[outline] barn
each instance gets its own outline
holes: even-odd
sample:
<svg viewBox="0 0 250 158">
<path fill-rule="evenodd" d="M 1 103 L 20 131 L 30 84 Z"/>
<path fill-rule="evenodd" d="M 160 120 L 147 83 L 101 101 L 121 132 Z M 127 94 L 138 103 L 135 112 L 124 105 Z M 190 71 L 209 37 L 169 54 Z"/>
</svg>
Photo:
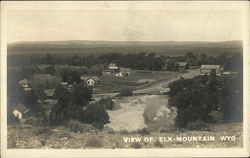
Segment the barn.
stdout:
<svg viewBox="0 0 250 158">
<path fill-rule="evenodd" d="M 220 75 L 221 71 L 221 66 L 219 65 L 201 65 L 200 71 L 200 75 L 205 75 L 206 74 L 208 75 L 213 71 L 217 72 L 216 73 L 216 75 Z"/>
</svg>

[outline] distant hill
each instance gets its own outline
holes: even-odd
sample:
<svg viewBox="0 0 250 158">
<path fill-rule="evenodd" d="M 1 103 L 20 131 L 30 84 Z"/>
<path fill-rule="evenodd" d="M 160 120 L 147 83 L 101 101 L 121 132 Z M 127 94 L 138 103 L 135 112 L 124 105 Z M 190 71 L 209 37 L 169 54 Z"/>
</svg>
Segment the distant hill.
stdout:
<svg viewBox="0 0 250 158">
<path fill-rule="evenodd" d="M 200 42 L 194 41 L 190 42 L 180 41 L 182 42 L 172 41 L 153 42 L 135 41 L 128 42 L 126 41 L 80 41 L 50 41 L 28 42 L 24 42 L 12 43 L 8 44 L 8 55 L 31 54 L 35 55 L 38 54 L 48 54 L 46 53 L 55 54 L 80 54 L 84 55 L 91 54 L 119 53 L 131 53 L 148 52 L 146 53 L 154 52 L 158 55 L 170 55 L 168 56 L 177 55 L 182 55 L 190 51 L 197 53 L 203 53 L 211 55 L 215 55 L 223 53 L 242 53 L 242 49 L 243 45 L 242 41 L 235 41 L 213 42 Z"/>
</svg>

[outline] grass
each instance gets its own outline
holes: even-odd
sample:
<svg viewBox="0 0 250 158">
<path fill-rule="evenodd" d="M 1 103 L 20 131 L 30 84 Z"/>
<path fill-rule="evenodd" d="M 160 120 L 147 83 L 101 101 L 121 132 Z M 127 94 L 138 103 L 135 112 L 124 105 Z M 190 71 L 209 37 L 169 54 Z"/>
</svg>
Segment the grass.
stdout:
<svg viewBox="0 0 250 158">
<path fill-rule="evenodd" d="M 136 82 L 142 79 L 153 79 L 158 80 L 164 78 L 170 74 L 174 73 L 173 72 L 163 71 L 152 71 L 144 70 L 148 73 L 143 72 L 145 71 L 133 70 L 129 76 L 123 77 L 117 77 L 113 75 L 105 75 L 105 74 L 100 77 L 100 80 L 103 82 L 97 88 L 111 92 L 118 92 L 122 90 L 123 89 L 133 89 L 144 84 L 141 83 L 138 83 Z"/>
<path fill-rule="evenodd" d="M 154 146 L 157 147 L 163 148 L 163 144 L 161 142 L 160 143 L 158 139 L 156 142 L 155 140 Z"/>
<path fill-rule="evenodd" d="M 142 145 L 139 143 L 138 142 L 131 144 L 130 147 L 133 148 L 137 149 L 142 148 Z"/>
<path fill-rule="evenodd" d="M 99 148 L 103 146 L 103 144 L 102 140 L 97 138 L 98 137 L 92 137 L 88 139 L 86 143 L 87 148 L 88 147 Z"/>
</svg>

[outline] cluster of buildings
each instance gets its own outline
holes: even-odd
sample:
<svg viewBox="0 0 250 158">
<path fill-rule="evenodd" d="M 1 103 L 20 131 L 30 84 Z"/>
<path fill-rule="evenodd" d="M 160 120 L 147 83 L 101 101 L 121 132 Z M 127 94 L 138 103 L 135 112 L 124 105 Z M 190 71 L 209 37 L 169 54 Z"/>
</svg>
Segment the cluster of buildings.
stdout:
<svg viewBox="0 0 250 158">
<path fill-rule="evenodd" d="M 131 69 L 129 68 L 120 67 L 116 64 L 114 63 L 110 63 L 108 67 L 108 68 L 105 69 L 103 73 L 106 74 L 111 74 L 109 75 L 113 74 L 118 77 L 129 76 L 131 72 Z"/>
</svg>

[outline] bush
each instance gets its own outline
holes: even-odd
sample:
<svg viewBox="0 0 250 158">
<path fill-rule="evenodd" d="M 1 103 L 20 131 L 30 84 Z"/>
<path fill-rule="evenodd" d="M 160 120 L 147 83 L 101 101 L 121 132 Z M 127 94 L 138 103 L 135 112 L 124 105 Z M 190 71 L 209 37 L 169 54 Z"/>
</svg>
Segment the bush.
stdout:
<svg viewBox="0 0 250 158">
<path fill-rule="evenodd" d="M 82 122 L 93 123 L 94 123 L 99 126 L 100 125 L 104 124 L 109 122 L 109 116 L 104 107 L 104 106 L 99 103 L 96 103 L 88 105 L 86 109 L 82 111 L 80 115 L 80 119 Z"/>
<path fill-rule="evenodd" d="M 90 137 L 92 138 L 88 139 L 85 145 L 88 147 L 99 148 L 103 146 L 103 142 L 101 141 L 102 140 L 95 137 Z"/>
<path fill-rule="evenodd" d="M 124 129 L 122 131 L 121 129 L 119 133 L 122 134 L 129 134 L 128 130 Z"/>
<path fill-rule="evenodd" d="M 93 125 L 84 123 L 79 122 L 81 121 L 75 120 L 69 120 L 69 121 L 65 123 L 67 128 L 68 128 L 75 132 L 82 132 L 80 133 L 85 132 L 89 132 L 93 130 L 97 130 L 96 129 Z"/>
<path fill-rule="evenodd" d="M 129 147 L 137 149 L 142 148 L 142 145 L 139 143 L 138 142 L 131 144 L 131 146 Z"/>
<path fill-rule="evenodd" d="M 154 146 L 162 148 L 163 146 L 164 145 L 160 142 L 159 141 L 158 139 L 154 144 Z"/>
<path fill-rule="evenodd" d="M 114 103 L 111 97 L 107 97 L 109 98 L 103 98 L 98 102 L 103 105 L 105 109 L 112 110 L 114 106 Z"/>
<path fill-rule="evenodd" d="M 195 122 L 189 122 L 187 125 L 187 129 L 190 130 L 209 130 L 209 128 L 208 124 L 207 124 L 204 122 L 199 120 Z"/>
<path fill-rule="evenodd" d="M 158 133 L 169 133 L 175 131 L 175 130 L 172 126 L 167 128 L 166 127 L 162 127 L 158 129 Z"/>
<path fill-rule="evenodd" d="M 45 128 L 38 128 L 38 129 L 34 131 L 34 135 L 38 136 L 39 135 L 44 135 L 42 134 L 47 135 L 51 135 L 52 133 L 51 129 L 47 127 Z"/>
<path fill-rule="evenodd" d="M 113 130 L 111 127 L 105 126 L 107 127 L 104 127 L 103 131 L 110 134 L 115 134 L 114 128 Z"/>
<path fill-rule="evenodd" d="M 124 89 L 120 92 L 120 96 L 132 96 L 133 94 L 132 90 L 130 89 Z"/>
<path fill-rule="evenodd" d="M 140 129 L 136 132 L 139 134 L 144 135 L 149 135 L 150 134 L 150 130 L 146 128 L 142 128 L 144 129 Z"/>
</svg>

